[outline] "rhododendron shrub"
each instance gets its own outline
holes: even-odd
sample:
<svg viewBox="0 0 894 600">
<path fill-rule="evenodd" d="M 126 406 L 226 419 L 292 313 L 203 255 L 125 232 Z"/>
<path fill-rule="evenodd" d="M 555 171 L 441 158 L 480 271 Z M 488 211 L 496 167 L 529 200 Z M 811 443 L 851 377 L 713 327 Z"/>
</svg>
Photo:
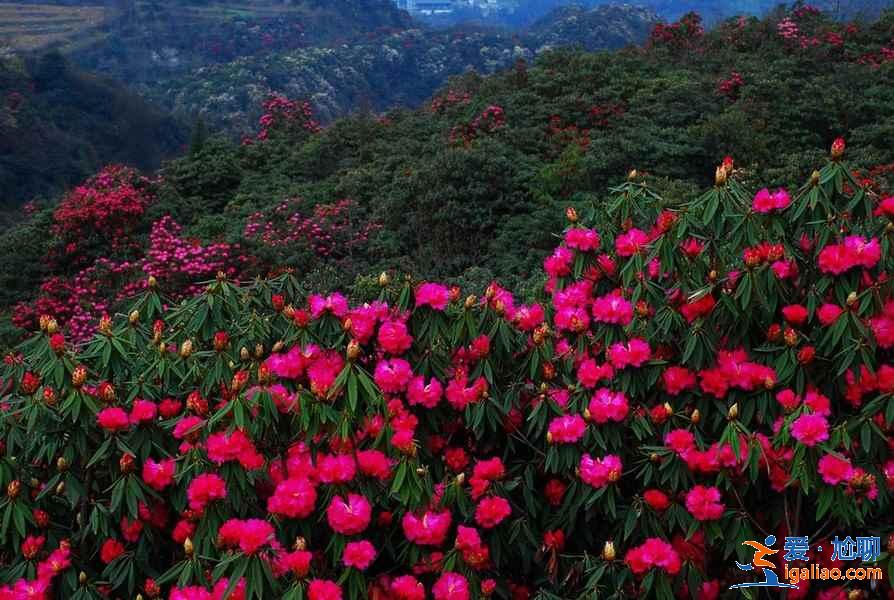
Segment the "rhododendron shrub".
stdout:
<svg viewBox="0 0 894 600">
<path fill-rule="evenodd" d="M 716 169 L 716 186 L 697 198 L 662 199 L 635 173 L 592 208 L 572 208 L 558 249 L 545 260 L 546 284 L 538 297 L 522 299 L 494 282 L 479 299 L 437 282 L 382 279 L 379 299 L 359 304 L 339 293 L 300 295 L 291 274 L 238 285 L 222 272 L 195 296 L 173 303 L 162 283 L 141 288 L 126 314 L 113 316 L 83 345 L 60 336 L 49 314 L 40 319 L 42 330 L 5 359 L 3 386 L 0 527 L 2 597 L 307 598 L 314 600 L 372 597 L 398 600 L 591 596 L 597 590 L 621 597 L 710 598 L 746 577 L 733 564 L 752 560 L 742 541 L 801 534 L 829 549 L 834 535 L 879 535 L 891 549 L 892 426 L 894 422 L 894 300 L 891 288 L 891 202 L 854 180 L 838 140 L 830 161 L 801 184 L 746 191 L 730 158 Z M 838 592 L 815 581 L 803 593 Z M 886 552 L 881 565 L 894 571 Z M 887 580 L 876 590 L 891 594 Z"/>
</svg>

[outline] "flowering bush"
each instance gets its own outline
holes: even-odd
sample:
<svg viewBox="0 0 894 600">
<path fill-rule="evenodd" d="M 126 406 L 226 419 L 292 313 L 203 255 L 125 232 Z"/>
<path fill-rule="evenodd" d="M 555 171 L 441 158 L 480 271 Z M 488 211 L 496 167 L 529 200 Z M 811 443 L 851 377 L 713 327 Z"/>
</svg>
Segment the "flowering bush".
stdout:
<svg viewBox="0 0 894 600">
<path fill-rule="evenodd" d="M 548 280 L 540 301 L 524 304 L 495 282 L 480 299 L 434 282 L 391 284 L 386 274 L 378 301 L 354 305 L 340 293 L 299 298 L 290 275 L 238 285 L 222 273 L 199 294 L 175 305 L 153 284 L 141 291 L 129 314 L 106 322 L 83 346 L 66 342 L 52 316 L 41 317 L 41 331 L 5 360 L 0 528 L 3 562 L 1 598 L 165 597 L 181 600 L 232 598 L 375 598 L 457 600 L 494 595 L 520 600 L 538 593 L 577 598 L 603 589 L 627 597 L 717 597 L 720 589 L 742 580 L 732 561 L 750 561 L 740 542 L 768 535 L 810 535 L 812 543 L 851 530 L 881 535 L 890 546 L 894 387 L 894 307 L 890 279 L 894 202 L 860 186 L 842 160 L 844 143 L 838 140 L 829 162 L 802 186 L 747 193 L 728 159 L 717 169 L 715 186 L 699 197 L 682 201 L 662 198 L 635 174 L 583 214 L 571 207 L 560 247 L 543 264 Z M 791 597 L 811 593 L 804 583 Z"/>
</svg>

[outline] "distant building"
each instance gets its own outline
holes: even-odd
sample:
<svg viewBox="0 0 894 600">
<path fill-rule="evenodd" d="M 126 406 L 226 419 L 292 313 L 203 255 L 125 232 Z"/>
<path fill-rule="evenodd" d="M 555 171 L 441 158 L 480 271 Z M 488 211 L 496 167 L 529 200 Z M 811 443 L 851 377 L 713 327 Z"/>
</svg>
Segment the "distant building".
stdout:
<svg viewBox="0 0 894 600">
<path fill-rule="evenodd" d="M 441 14 L 453 12 L 455 5 L 454 0 L 396 0 L 397 7 L 413 13 L 432 14 Z"/>
</svg>

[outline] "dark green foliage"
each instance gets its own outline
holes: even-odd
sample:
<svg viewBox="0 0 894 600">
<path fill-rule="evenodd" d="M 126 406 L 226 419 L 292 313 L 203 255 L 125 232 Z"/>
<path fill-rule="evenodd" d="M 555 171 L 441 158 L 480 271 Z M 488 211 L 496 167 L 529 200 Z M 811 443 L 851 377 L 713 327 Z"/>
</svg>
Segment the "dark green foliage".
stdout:
<svg viewBox="0 0 894 600">
<path fill-rule="evenodd" d="M 94 173 L 109 162 L 121 162 L 147 169 L 157 168 L 161 161 L 179 151 L 185 139 L 183 129 L 178 122 L 152 108 L 134 94 L 115 83 L 83 72 L 71 66 L 59 53 L 52 52 L 30 60 L 0 56 L 0 201 L 15 205 L 41 195 L 54 195 Z"/>
</svg>

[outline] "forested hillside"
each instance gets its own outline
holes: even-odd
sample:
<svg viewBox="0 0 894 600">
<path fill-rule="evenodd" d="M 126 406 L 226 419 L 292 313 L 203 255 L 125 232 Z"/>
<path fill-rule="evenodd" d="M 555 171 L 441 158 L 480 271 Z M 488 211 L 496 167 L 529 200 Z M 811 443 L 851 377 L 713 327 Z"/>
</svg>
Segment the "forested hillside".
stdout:
<svg viewBox="0 0 894 600">
<path fill-rule="evenodd" d="M 172 79 L 141 87 L 146 96 L 179 115 L 200 115 L 216 130 L 244 132 L 254 127 L 262 103 L 271 93 L 310 100 L 322 122 L 329 122 L 356 109 L 381 111 L 394 106 L 417 107 L 451 76 L 472 70 L 484 75 L 511 67 L 519 59 L 530 62 L 540 52 L 551 47 L 582 47 L 590 50 L 618 48 L 644 42 L 657 18 L 651 12 L 626 6 L 609 6 L 590 10 L 560 11 L 546 18 L 534 30 L 516 35 L 499 30 L 465 27 L 440 31 L 409 29 L 341 45 L 323 46 L 245 56 L 232 61 L 208 66 Z"/>
<path fill-rule="evenodd" d="M 316 289 L 363 289 L 366 274 L 388 268 L 422 277 L 437 276 L 480 287 L 494 278 L 526 286 L 549 249 L 564 206 L 589 206 L 633 169 L 653 187 L 682 198 L 712 181 L 713 165 L 726 154 L 732 156 L 744 182 L 771 187 L 813 166 L 833 139 L 843 134 L 852 146 L 851 157 L 867 186 L 883 189 L 893 168 L 894 107 L 889 98 L 894 79 L 894 14 L 868 26 L 839 24 L 807 9 L 780 18 L 733 20 L 706 34 L 695 18 L 655 28 L 647 46 L 611 53 L 551 52 L 490 77 L 467 75 L 454 79 L 419 110 L 395 110 L 381 117 L 363 113 L 319 128 L 308 105 L 283 99 L 267 103 L 263 129 L 241 143 L 199 136 L 186 156 L 168 165 L 158 181 L 144 182 L 134 175 L 91 182 L 56 208 L 38 212 L 2 238 L 3 247 L 20 250 L 5 265 L 2 278 L 5 305 L 28 301 L 15 311 L 18 324 L 27 325 L 42 312 L 78 317 L 85 327 L 95 317 L 96 298 L 115 299 L 119 287 L 152 262 L 153 253 L 179 246 L 202 257 L 200 268 L 188 261 L 171 278 L 179 281 L 213 274 L 222 263 L 242 277 L 265 272 L 273 266 L 290 268 Z M 123 227 L 127 235 L 113 247 L 99 225 L 67 234 L 69 219 L 88 220 L 93 208 L 82 199 L 96 197 L 132 206 Z M 72 297 L 71 285 L 84 292 Z"/>
<path fill-rule="evenodd" d="M 66 188 L 95 172 L 108 162 L 122 162 L 148 170 L 156 169 L 164 159 L 183 151 L 189 129 L 116 82 L 76 69 L 59 53 L 50 53 L 37 58 L 23 58 L 12 54 L 0 55 L 0 203 L 13 206 L 40 196 L 50 199 Z"/>
</svg>

